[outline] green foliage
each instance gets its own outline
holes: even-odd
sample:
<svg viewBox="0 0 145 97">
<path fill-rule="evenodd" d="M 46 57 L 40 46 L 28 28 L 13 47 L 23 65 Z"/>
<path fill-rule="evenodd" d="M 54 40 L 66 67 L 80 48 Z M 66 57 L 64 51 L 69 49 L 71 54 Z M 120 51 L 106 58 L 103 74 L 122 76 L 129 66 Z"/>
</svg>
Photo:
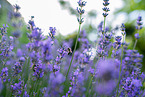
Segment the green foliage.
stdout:
<svg viewBox="0 0 145 97">
<path fill-rule="evenodd" d="M 9 26 L 7 32 L 8 32 L 7 35 L 10 36 L 12 35 L 12 32 L 16 30 L 16 28 L 12 26 L 12 21 L 14 21 L 9 18 L 9 14 L 11 11 L 12 13 L 14 9 L 13 8 L 13 7 L 8 1 L 4 0 L 0 0 L 0 3 L 2 7 L 0 9 L 0 27 L 4 26 L 3 25 L 3 24 L 7 24 Z M 22 29 L 21 27 L 20 29 L 22 33 L 21 32 L 21 37 L 19 39 L 20 45 L 21 43 L 24 44 L 28 43 L 29 40 L 28 39 L 26 33 L 29 32 L 27 29 L 26 23 L 24 22 L 23 18 L 20 18 L 20 22 L 21 20 L 23 27 L 22 25 Z"/>
<path fill-rule="evenodd" d="M 145 0 L 122 0 L 124 1 L 124 5 L 120 10 L 116 11 L 116 13 L 123 12 L 125 12 L 129 14 L 130 13 L 133 11 L 138 10 L 145 10 L 145 5 L 144 7 L 145 3 Z"/>
</svg>

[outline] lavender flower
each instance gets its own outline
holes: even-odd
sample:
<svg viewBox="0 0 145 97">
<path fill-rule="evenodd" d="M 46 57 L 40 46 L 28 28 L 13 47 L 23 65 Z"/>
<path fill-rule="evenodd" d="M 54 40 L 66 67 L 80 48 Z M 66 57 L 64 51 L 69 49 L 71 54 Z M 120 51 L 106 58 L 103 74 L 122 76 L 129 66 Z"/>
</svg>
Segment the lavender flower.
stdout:
<svg viewBox="0 0 145 97">
<path fill-rule="evenodd" d="M 15 38 L 19 38 L 21 34 L 21 31 L 17 30 L 18 31 L 15 31 L 12 33 Z"/>
<path fill-rule="evenodd" d="M 6 24 L 5 26 L 3 23 L 3 28 L 0 28 L 1 32 L 1 34 L 2 36 L 7 33 L 7 29 L 8 25 Z"/>
<path fill-rule="evenodd" d="M 79 0 L 78 4 L 80 8 L 76 7 L 78 8 L 76 9 L 80 17 L 80 18 L 77 18 L 77 19 L 80 25 L 81 24 L 84 22 L 82 17 L 81 17 L 84 13 L 86 11 L 82 8 L 86 5 L 86 2 L 81 0 Z"/>
<path fill-rule="evenodd" d="M 13 13 L 13 16 L 16 18 L 20 18 L 21 16 L 21 15 L 19 11 L 21 8 L 20 6 L 16 4 L 15 6 L 14 4 L 14 9 L 15 9 Z"/>
<path fill-rule="evenodd" d="M 121 26 L 121 31 L 125 31 L 125 26 L 123 22 Z"/>
<path fill-rule="evenodd" d="M 106 6 L 110 5 L 109 4 L 109 0 L 102 0 L 104 1 L 103 5 Z"/>
<path fill-rule="evenodd" d="M 56 32 L 56 28 L 54 27 L 55 28 L 51 27 L 49 28 L 50 32 L 49 35 L 52 39 L 56 38 L 54 36 Z"/>
<path fill-rule="evenodd" d="M 122 31 L 121 33 L 124 37 L 126 35 L 125 28 L 125 26 L 123 22 L 121 26 L 121 31 Z"/>
<path fill-rule="evenodd" d="M 38 79 L 42 78 L 44 74 L 43 67 L 42 69 L 42 64 L 37 64 L 39 65 L 35 65 L 33 69 L 34 70 L 34 74 L 33 75 Z"/>
<path fill-rule="evenodd" d="M 109 49 L 111 46 L 110 47 L 111 43 L 110 44 L 111 35 L 110 34 L 106 35 L 108 34 L 103 35 L 105 36 L 105 40 L 103 37 L 103 36 L 100 38 L 98 46 L 97 52 L 99 56 L 100 57 L 104 57 L 108 56 L 108 53 Z"/>
<path fill-rule="evenodd" d="M 104 8 L 102 8 L 105 13 L 103 13 L 103 16 L 106 17 L 108 16 L 108 13 L 106 12 L 110 11 L 110 9 L 106 7 L 109 5 L 109 0 L 102 0 L 104 1 L 103 6 L 104 4 Z"/>
<path fill-rule="evenodd" d="M 52 47 L 51 39 L 49 37 L 47 40 L 43 41 L 42 46 L 42 56 L 44 60 L 45 63 L 46 61 L 46 63 L 51 61 L 53 57 L 51 52 L 52 50 L 51 46 Z"/>
<path fill-rule="evenodd" d="M 143 25 L 142 21 L 142 17 L 140 16 L 138 16 L 136 29 L 138 30 L 138 33 L 134 35 L 136 39 L 133 49 L 135 49 L 137 42 L 137 41 L 140 37 L 139 36 L 139 30 L 143 29 L 142 28 L 142 23 Z"/>
<path fill-rule="evenodd" d="M 123 84 L 123 92 L 126 92 L 124 93 L 130 97 L 132 97 L 135 96 L 133 97 L 140 95 L 140 89 L 142 85 L 142 82 L 140 80 L 132 78 L 133 77 L 129 78 L 131 77 L 126 77 L 128 78 L 124 81 L 126 82 L 123 82 L 124 86 Z M 124 94 L 124 96 L 125 96 L 125 95 Z"/>
<path fill-rule="evenodd" d="M 143 25 L 142 21 L 142 17 L 140 16 L 138 16 L 136 29 L 140 30 L 141 28 L 142 30 L 142 23 Z"/>
<path fill-rule="evenodd" d="M 3 67 L 1 74 L 1 79 L 4 81 L 2 82 L 6 82 L 6 80 L 8 76 L 8 68 L 6 66 L 4 69 Z"/>
<path fill-rule="evenodd" d="M 33 19 L 34 17 L 35 16 L 31 16 L 31 20 L 28 21 L 30 22 L 28 22 L 30 26 L 28 26 L 29 31 L 30 30 L 33 30 L 35 28 L 35 24 Z"/>
<path fill-rule="evenodd" d="M 17 61 L 14 65 L 13 69 L 14 75 L 12 76 L 17 76 L 21 71 L 22 73 L 22 64 L 21 64 L 18 62 Z"/>
<path fill-rule="evenodd" d="M 16 12 L 17 13 L 13 13 L 14 17 L 16 18 L 20 18 L 21 16 L 21 14 Z"/>
<path fill-rule="evenodd" d="M 80 25 L 81 24 L 85 21 L 84 20 L 82 17 L 81 19 L 77 18 L 77 19 Z"/>
<path fill-rule="evenodd" d="M 116 36 L 115 39 L 116 42 L 113 43 L 113 46 L 116 50 L 120 48 L 121 47 L 121 43 L 122 37 L 120 36 Z"/>
<path fill-rule="evenodd" d="M 14 96 L 20 96 L 22 93 L 24 86 L 23 80 L 22 82 L 20 79 L 19 83 L 15 83 L 14 85 L 11 85 L 11 90 Z"/>
</svg>

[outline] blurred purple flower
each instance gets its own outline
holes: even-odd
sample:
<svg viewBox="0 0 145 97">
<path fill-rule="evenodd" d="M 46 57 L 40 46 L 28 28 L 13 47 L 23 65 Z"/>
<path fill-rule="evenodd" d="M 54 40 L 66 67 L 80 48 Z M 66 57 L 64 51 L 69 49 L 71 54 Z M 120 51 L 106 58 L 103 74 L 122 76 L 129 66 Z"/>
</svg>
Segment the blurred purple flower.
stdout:
<svg viewBox="0 0 145 97">
<path fill-rule="evenodd" d="M 139 39 L 140 38 L 139 33 L 137 33 L 134 35 L 136 39 Z"/>
<path fill-rule="evenodd" d="M 8 68 L 6 66 L 4 69 L 3 67 L 1 74 L 1 79 L 4 81 L 2 82 L 6 82 L 6 80 L 8 76 Z"/>
<path fill-rule="evenodd" d="M 117 80 L 119 76 L 119 67 L 118 65 L 120 64 L 119 61 L 111 59 L 104 59 L 106 60 L 101 60 L 96 64 L 98 64 L 97 67 L 97 71 L 98 69 L 97 74 L 96 76 L 98 80 L 99 80 L 101 81 L 97 82 L 96 87 L 97 94 L 98 93 L 101 95 L 110 95 L 113 91 L 115 88 L 117 84 Z"/>
</svg>

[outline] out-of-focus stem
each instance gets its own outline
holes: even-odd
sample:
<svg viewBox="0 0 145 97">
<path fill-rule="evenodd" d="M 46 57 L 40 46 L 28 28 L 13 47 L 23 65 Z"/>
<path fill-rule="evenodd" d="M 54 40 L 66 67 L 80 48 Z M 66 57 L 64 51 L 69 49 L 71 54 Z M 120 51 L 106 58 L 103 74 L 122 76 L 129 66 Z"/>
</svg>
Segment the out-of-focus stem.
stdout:
<svg viewBox="0 0 145 97">
<path fill-rule="evenodd" d="M 103 39 L 104 41 L 104 37 L 105 29 L 105 25 L 106 17 L 104 17 L 104 22 L 103 31 L 102 35 L 103 33 Z"/>
<path fill-rule="evenodd" d="M 136 39 L 133 49 L 134 50 L 136 46 L 137 42 L 137 39 Z M 137 33 L 139 33 L 139 29 L 138 28 Z M 139 27 L 139 26 L 138 25 L 138 27 Z"/>
<path fill-rule="evenodd" d="M 88 88 L 87 87 L 86 97 L 89 97 L 88 93 L 89 95 L 89 89 L 92 83 L 93 78 L 94 74 L 91 78 L 91 80 L 90 80 Z"/>
<path fill-rule="evenodd" d="M 119 78 L 117 86 L 117 97 L 118 97 L 118 93 L 119 87 L 121 76 L 122 63 L 123 57 L 123 44 L 122 45 L 121 57 L 121 61 L 119 73 Z M 123 42 L 122 43 L 124 43 L 124 35 L 123 38 Z"/>
<path fill-rule="evenodd" d="M 136 39 L 133 49 L 134 50 L 136 46 L 137 42 L 137 39 Z"/>
</svg>

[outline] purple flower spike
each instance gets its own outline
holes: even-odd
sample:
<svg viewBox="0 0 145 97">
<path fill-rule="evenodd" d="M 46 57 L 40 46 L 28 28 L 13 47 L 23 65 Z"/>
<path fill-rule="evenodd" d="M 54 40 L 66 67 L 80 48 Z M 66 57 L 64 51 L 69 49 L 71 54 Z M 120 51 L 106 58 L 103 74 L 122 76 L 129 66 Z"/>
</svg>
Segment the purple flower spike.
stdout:
<svg viewBox="0 0 145 97">
<path fill-rule="evenodd" d="M 142 30 L 142 23 L 143 25 L 142 21 L 142 17 L 140 16 L 138 16 L 136 29 L 140 30 L 141 28 Z"/>
<path fill-rule="evenodd" d="M 125 31 L 125 26 L 123 22 L 121 26 L 121 31 Z"/>
<path fill-rule="evenodd" d="M 110 3 L 109 4 L 109 0 L 102 0 L 104 1 L 103 6 L 104 4 L 104 8 L 102 8 L 104 12 L 102 15 L 105 17 L 109 16 L 108 15 L 108 13 L 107 12 L 111 10 L 107 7 Z"/>
<path fill-rule="evenodd" d="M 77 9 L 76 9 L 79 15 L 80 16 L 82 16 L 84 14 L 85 10 L 81 8 L 84 7 L 86 4 L 86 2 L 81 0 L 79 0 L 78 5 L 79 5 L 79 9 L 77 6 Z M 82 20 L 84 19 L 80 17 L 80 18 L 77 18 L 77 19 L 79 23 L 80 24 L 81 24 L 85 21 Z"/>
<path fill-rule="evenodd" d="M 19 83 L 16 83 L 13 85 L 11 85 L 12 96 L 13 95 L 17 97 L 21 97 L 20 96 L 22 93 L 24 85 L 24 82 L 20 80 Z"/>
<path fill-rule="evenodd" d="M 56 28 L 55 27 L 51 27 L 49 28 L 50 32 L 49 35 L 52 39 L 56 38 L 54 36 L 56 32 Z"/>
</svg>

